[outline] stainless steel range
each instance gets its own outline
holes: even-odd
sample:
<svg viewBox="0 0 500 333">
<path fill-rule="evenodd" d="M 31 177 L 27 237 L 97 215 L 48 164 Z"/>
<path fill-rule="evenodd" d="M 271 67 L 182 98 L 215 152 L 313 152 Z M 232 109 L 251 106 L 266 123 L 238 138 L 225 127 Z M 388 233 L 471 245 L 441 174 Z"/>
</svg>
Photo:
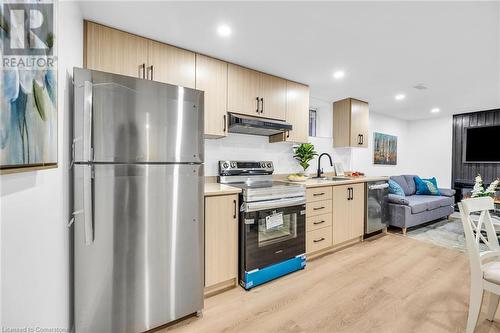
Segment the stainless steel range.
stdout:
<svg viewBox="0 0 500 333">
<path fill-rule="evenodd" d="M 272 180 L 274 168 L 272 161 L 219 161 L 219 182 L 225 184 L 242 188 L 240 212 L 239 217 L 239 284 L 247 290 L 266 282 L 305 267 L 305 186 Z"/>
</svg>

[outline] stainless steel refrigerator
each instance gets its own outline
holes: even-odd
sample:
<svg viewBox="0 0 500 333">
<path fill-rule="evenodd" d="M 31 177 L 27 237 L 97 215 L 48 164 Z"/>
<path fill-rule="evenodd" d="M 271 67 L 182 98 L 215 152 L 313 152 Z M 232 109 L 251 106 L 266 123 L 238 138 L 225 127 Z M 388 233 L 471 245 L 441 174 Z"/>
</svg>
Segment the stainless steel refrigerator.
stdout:
<svg viewBox="0 0 500 333">
<path fill-rule="evenodd" d="M 102 72 L 74 68 L 73 156 L 74 188 L 74 313 L 76 333 L 132 333 L 146 331 L 203 309 L 204 261 L 203 198 L 203 155 L 204 151 L 203 130 L 203 92 L 192 89 Z"/>
</svg>

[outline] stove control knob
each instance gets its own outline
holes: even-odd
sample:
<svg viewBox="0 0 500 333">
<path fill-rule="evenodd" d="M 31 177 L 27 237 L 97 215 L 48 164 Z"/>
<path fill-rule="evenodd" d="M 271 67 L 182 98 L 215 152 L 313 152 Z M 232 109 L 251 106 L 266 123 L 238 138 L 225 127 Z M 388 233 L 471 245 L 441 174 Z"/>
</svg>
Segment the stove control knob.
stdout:
<svg viewBox="0 0 500 333">
<path fill-rule="evenodd" d="M 231 162 L 231 166 L 232 168 L 236 168 L 237 167 L 236 162 Z"/>
<path fill-rule="evenodd" d="M 270 162 L 267 163 L 267 168 L 270 168 L 268 169 L 272 168 L 272 163 Z"/>
<path fill-rule="evenodd" d="M 266 168 L 266 163 L 265 162 L 261 162 L 261 168 Z"/>
<path fill-rule="evenodd" d="M 226 162 L 223 163 L 223 168 L 225 169 L 229 168 L 229 164 Z"/>
</svg>

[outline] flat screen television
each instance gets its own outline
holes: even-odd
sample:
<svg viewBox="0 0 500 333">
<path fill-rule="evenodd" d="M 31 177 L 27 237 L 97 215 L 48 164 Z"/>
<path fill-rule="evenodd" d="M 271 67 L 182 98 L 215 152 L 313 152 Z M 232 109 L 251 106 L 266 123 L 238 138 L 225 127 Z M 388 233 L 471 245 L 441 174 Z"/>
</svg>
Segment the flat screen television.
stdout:
<svg viewBox="0 0 500 333">
<path fill-rule="evenodd" d="M 471 127 L 466 128 L 464 147 L 464 162 L 477 163 L 500 163 L 500 125 L 493 126 Z"/>
</svg>

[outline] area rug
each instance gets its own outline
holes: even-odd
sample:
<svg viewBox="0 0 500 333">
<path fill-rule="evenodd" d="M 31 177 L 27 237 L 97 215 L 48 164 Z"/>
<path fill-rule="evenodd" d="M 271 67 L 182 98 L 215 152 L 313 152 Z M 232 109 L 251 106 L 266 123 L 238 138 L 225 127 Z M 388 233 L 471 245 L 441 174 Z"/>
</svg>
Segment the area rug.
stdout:
<svg viewBox="0 0 500 333">
<path fill-rule="evenodd" d="M 453 214 L 448 221 L 447 219 L 436 222 L 412 229 L 407 231 L 407 236 L 411 238 L 432 243 L 440 246 L 458 250 L 466 253 L 465 233 L 464 235 L 463 226 L 458 214 Z M 486 246 L 484 244 L 480 244 L 482 251 L 486 250 Z"/>
</svg>

